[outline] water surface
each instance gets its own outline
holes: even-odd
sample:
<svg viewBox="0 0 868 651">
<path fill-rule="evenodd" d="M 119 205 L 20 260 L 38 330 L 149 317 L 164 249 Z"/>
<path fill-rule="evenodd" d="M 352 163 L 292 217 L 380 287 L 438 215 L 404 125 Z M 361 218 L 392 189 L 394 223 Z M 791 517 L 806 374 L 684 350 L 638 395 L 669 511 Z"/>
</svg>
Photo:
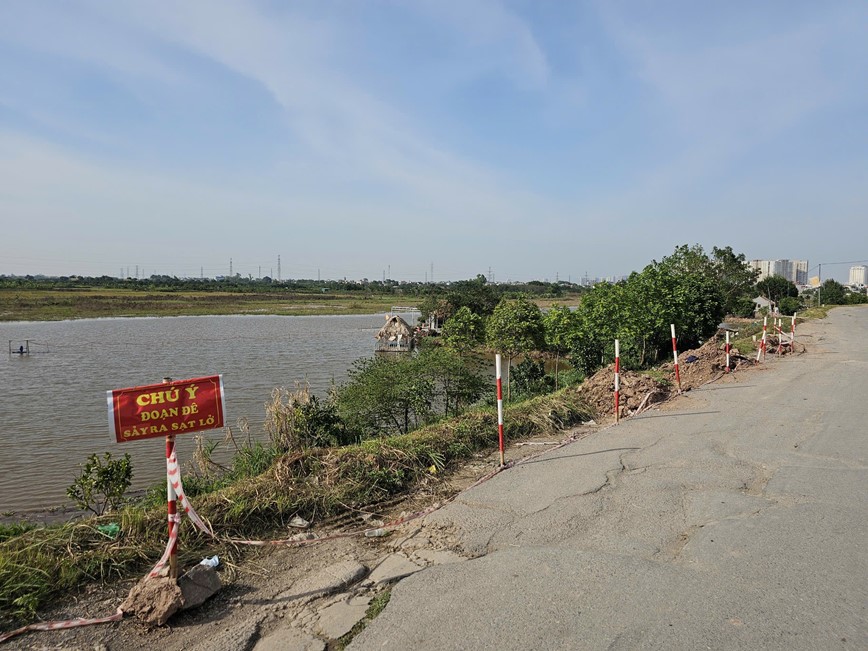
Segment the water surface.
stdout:
<svg viewBox="0 0 868 651">
<path fill-rule="evenodd" d="M 353 360 L 373 354 L 376 333 L 384 321 L 383 315 L 355 316 L 231 316 L 89 319 L 71 321 L 0 323 L 0 421 L 5 449 L 0 456 L 0 513 L 69 504 L 65 492 L 89 454 L 110 451 L 114 456 L 129 452 L 134 461 L 134 489 L 158 482 L 164 474 L 164 438 L 118 444 L 109 436 L 106 397 L 106 390 L 157 383 L 167 376 L 177 379 L 224 374 L 227 422 L 231 425 L 243 417 L 250 420 L 252 432 L 261 437 L 264 406 L 273 388 L 305 382 L 319 395 L 325 394 L 332 382 L 342 383 Z M 177 438 L 181 464 L 190 459 L 193 446 L 192 433 Z M 13 339 L 13 351 L 27 339 L 31 340 L 32 355 L 7 354 L 7 342 Z M 210 432 L 216 438 L 223 432 Z"/>
</svg>

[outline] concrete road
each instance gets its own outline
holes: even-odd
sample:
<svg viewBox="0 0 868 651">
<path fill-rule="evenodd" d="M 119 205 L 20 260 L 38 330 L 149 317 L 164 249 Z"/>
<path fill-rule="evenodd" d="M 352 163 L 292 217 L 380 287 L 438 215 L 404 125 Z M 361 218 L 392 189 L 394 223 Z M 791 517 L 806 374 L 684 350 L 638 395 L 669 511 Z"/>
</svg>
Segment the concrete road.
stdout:
<svg viewBox="0 0 868 651">
<path fill-rule="evenodd" d="M 465 549 L 479 557 L 465 562 L 430 568 L 397 584 L 388 607 L 350 646 L 354 649 L 868 649 L 868 439 L 868 309 L 838 308 L 824 321 L 805 324 L 796 335 L 809 346 L 809 354 L 769 361 L 763 369 L 736 375 L 679 398 L 674 410 L 652 411 L 495 477 L 428 519 L 458 528 Z"/>
</svg>

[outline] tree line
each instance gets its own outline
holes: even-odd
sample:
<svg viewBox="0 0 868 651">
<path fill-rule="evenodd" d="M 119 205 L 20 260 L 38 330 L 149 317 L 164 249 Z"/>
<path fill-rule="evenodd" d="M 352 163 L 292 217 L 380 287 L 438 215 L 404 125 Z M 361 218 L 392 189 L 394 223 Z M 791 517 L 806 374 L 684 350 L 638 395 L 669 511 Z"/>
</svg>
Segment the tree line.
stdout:
<svg viewBox="0 0 868 651">
<path fill-rule="evenodd" d="M 507 293 L 481 276 L 430 291 L 420 305 L 424 322 L 432 317 L 443 324 L 438 338 L 424 340 L 418 354 L 377 357 L 357 361 L 349 373 L 348 382 L 335 388 L 319 408 L 329 411 L 329 422 L 340 422 L 341 440 L 349 441 L 409 431 L 493 398 L 490 352 L 501 353 L 506 359 L 507 399 L 517 399 L 551 391 L 562 385 L 579 381 L 614 359 L 614 339 L 620 339 L 622 361 L 628 368 L 648 368 L 671 352 L 670 324 L 675 323 L 681 348 L 694 347 L 715 333 L 725 314 L 752 312 L 757 272 L 748 267 L 744 256 L 727 247 L 706 252 L 699 246 L 678 246 L 672 254 L 617 283 L 600 283 L 585 292 L 577 308 L 556 305 L 544 312 L 527 295 Z M 560 373 L 563 361 L 568 361 L 569 373 Z M 555 364 L 553 374 L 546 371 L 546 362 Z"/>
</svg>

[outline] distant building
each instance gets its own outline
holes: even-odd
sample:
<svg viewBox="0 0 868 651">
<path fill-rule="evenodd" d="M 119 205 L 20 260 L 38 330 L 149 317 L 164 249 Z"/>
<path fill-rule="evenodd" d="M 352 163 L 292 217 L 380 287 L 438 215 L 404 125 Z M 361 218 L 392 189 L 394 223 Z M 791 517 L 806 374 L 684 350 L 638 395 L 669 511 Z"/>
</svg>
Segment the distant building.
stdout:
<svg viewBox="0 0 868 651">
<path fill-rule="evenodd" d="M 760 281 L 775 275 L 783 277 L 797 285 L 803 286 L 808 284 L 808 260 L 795 260 L 781 259 L 779 260 L 753 260 L 748 263 L 749 267 L 759 270 L 760 274 L 757 280 Z"/>
<path fill-rule="evenodd" d="M 864 286 L 868 285 L 868 268 L 864 265 L 850 267 L 849 276 L 849 285 L 854 286 Z"/>
</svg>

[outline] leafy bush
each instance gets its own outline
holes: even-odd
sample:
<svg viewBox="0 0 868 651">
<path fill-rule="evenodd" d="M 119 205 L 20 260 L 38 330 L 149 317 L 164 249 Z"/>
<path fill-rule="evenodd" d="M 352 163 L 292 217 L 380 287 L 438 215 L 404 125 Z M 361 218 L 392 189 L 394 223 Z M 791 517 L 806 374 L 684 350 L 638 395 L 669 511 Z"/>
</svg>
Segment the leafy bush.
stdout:
<svg viewBox="0 0 868 651">
<path fill-rule="evenodd" d="M 67 495 L 80 510 L 89 510 L 97 515 L 116 510 L 124 503 L 124 496 L 132 481 L 133 470 L 130 455 L 126 452 L 123 458 L 113 459 L 110 452 L 106 452 L 102 459 L 96 454 L 92 454 L 84 465 L 79 475 L 67 489 Z"/>
<path fill-rule="evenodd" d="M 551 392 L 554 388 L 554 378 L 545 372 L 545 366 L 543 361 L 526 358 L 514 367 L 512 371 L 512 381 L 514 385 L 516 393 L 523 397 L 530 397 L 538 395 L 542 395 Z"/>
</svg>

